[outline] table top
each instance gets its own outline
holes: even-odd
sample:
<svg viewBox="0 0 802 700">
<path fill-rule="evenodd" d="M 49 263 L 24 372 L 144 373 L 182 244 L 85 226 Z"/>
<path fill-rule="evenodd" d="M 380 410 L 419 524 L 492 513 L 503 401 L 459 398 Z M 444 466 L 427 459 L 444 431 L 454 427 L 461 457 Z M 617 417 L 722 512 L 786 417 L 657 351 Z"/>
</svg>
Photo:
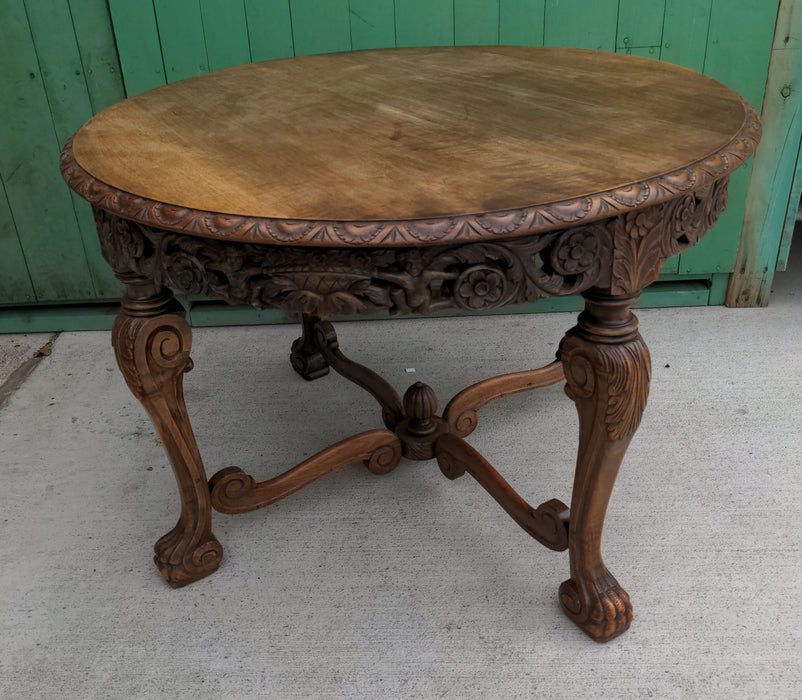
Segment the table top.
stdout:
<svg viewBox="0 0 802 700">
<path fill-rule="evenodd" d="M 755 148 L 760 126 L 753 109 L 736 93 L 709 78 L 670 64 L 631 56 L 581 50 L 534 47 L 454 47 L 378 50 L 302 57 L 241 66 L 174 83 L 113 105 L 82 127 L 65 147 L 61 166 L 69 185 L 98 207 L 158 227 L 225 239 L 331 246 L 387 246 L 505 238 L 563 227 L 570 222 L 590 221 L 656 203 L 703 186 L 735 169 Z"/>
</svg>

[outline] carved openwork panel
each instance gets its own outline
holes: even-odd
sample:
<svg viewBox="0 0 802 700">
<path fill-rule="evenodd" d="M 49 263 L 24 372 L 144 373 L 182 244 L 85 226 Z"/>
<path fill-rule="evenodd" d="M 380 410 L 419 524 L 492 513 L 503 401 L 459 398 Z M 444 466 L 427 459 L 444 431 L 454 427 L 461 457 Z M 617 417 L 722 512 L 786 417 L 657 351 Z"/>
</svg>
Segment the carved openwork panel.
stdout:
<svg viewBox="0 0 802 700">
<path fill-rule="evenodd" d="M 231 303 L 263 308 L 273 306 L 324 317 L 389 310 L 393 314 L 427 313 L 451 307 L 479 312 L 548 297 L 573 295 L 593 287 L 607 288 L 616 295 L 636 292 L 655 280 L 665 259 L 696 243 L 715 222 L 726 203 L 727 177 L 673 200 L 594 223 L 511 239 L 458 245 L 348 249 L 230 242 L 152 228 L 98 209 L 94 210 L 103 253 L 118 274 L 142 274 L 159 283 L 188 293 L 219 297 Z"/>
<path fill-rule="evenodd" d="M 118 274 L 142 274 L 160 284 L 194 294 L 216 296 L 235 304 L 246 304 L 258 308 L 274 306 L 319 316 L 376 312 L 385 309 L 394 314 L 425 313 L 448 308 L 486 310 L 547 297 L 570 295 L 608 281 L 611 245 L 609 228 L 599 223 L 507 241 L 413 248 L 388 248 L 352 250 L 264 245 L 228 242 L 159 230 L 96 209 L 96 219 L 103 253 Z"/>
</svg>

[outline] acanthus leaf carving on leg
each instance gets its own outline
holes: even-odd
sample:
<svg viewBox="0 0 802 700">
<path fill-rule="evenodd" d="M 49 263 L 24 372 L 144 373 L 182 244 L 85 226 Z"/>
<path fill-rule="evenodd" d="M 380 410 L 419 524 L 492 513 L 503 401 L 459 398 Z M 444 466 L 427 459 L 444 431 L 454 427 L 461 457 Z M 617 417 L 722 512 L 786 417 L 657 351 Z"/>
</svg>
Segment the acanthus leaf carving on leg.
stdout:
<svg viewBox="0 0 802 700">
<path fill-rule="evenodd" d="M 571 578 L 560 586 L 560 602 L 567 615 L 596 641 L 606 641 L 627 630 L 632 618 L 632 609 L 629 597 L 606 567 L 601 556 L 601 537 L 605 513 L 617 474 L 628 445 L 638 426 L 647 400 L 650 376 L 650 362 L 648 349 L 637 331 L 637 320 L 628 308 L 638 295 L 610 296 L 595 292 L 586 293 L 586 310 L 579 316 L 579 324 L 567 333 L 559 349 L 566 376 L 566 393 L 576 404 L 580 425 L 580 436 L 571 508 L 569 540 Z"/>
</svg>

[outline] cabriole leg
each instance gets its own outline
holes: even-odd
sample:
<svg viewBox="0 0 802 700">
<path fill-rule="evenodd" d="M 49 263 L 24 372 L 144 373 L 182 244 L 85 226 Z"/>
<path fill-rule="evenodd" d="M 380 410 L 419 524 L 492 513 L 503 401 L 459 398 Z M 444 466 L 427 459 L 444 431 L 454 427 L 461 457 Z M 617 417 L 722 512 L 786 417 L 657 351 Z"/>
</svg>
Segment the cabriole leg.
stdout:
<svg viewBox="0 0 802 700">
<path fill-rule="evenodd" d="M 624 632 L 632 621 L 632 608 L 629 597 L 604 565 L 600 549 L 604 517 L 619 467 L 629 443 L 638 426 L 647 400 L 650 378 L 650 360 L 648 349 L 637 331 L 637 319 L 628 308 L 638 295 L 611 296 L 589 291 L 586 295 L 586 310 L 580 315 L 578 325 L 567 333 L 561 344 L 560 352 L 566 379 L 566 393 L 576 404 L 579 416 L 580 440 L 570 513 L 569 542 L 571 578 L 561 585 L 559 598 L 563 609 L 569 617 L 597 642 L 606 641 Z"/>
<path fill-rule="evenodd" d="M 168 289 L 159 287 L 143 277 L 125 276 L 126 292 L 122 302 L 122 308 L 113 326 L 112 340 L 118 364 L 131 391 L 147 410 L 162 440 L 173 467 L 181 498 L 181 514 L 175 527 L 155 544 L 155 564 L 170 586 L 181 587 L 216 571 L 222 556 L 222 547 L 211 531 L 211 513 L 209 489 L 204 469 L 186 410 L 183 394 L 183 374 L 193 368 L 190 357 L 191 333 L 183 308 Z"/>
</svg>

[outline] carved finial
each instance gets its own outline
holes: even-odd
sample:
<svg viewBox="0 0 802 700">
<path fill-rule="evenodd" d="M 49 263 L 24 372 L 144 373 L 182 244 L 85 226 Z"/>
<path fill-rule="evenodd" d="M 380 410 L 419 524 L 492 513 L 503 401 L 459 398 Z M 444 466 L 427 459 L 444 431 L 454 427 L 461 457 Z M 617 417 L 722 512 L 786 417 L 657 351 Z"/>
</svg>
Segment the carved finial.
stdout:
<svg viewBox="0 0 802 700">
<path fill-rule="evenodd" d="M 404 412 L 409 420 L 408 430 L 411 434 L 420 436 L 429 435 L 436 429 L 437 425 L 433 418 L 437 409 L 437 398 L 432 388 L 421 382 L 415 382 L 406 392 L 403 399 Z"/>
</svg>

